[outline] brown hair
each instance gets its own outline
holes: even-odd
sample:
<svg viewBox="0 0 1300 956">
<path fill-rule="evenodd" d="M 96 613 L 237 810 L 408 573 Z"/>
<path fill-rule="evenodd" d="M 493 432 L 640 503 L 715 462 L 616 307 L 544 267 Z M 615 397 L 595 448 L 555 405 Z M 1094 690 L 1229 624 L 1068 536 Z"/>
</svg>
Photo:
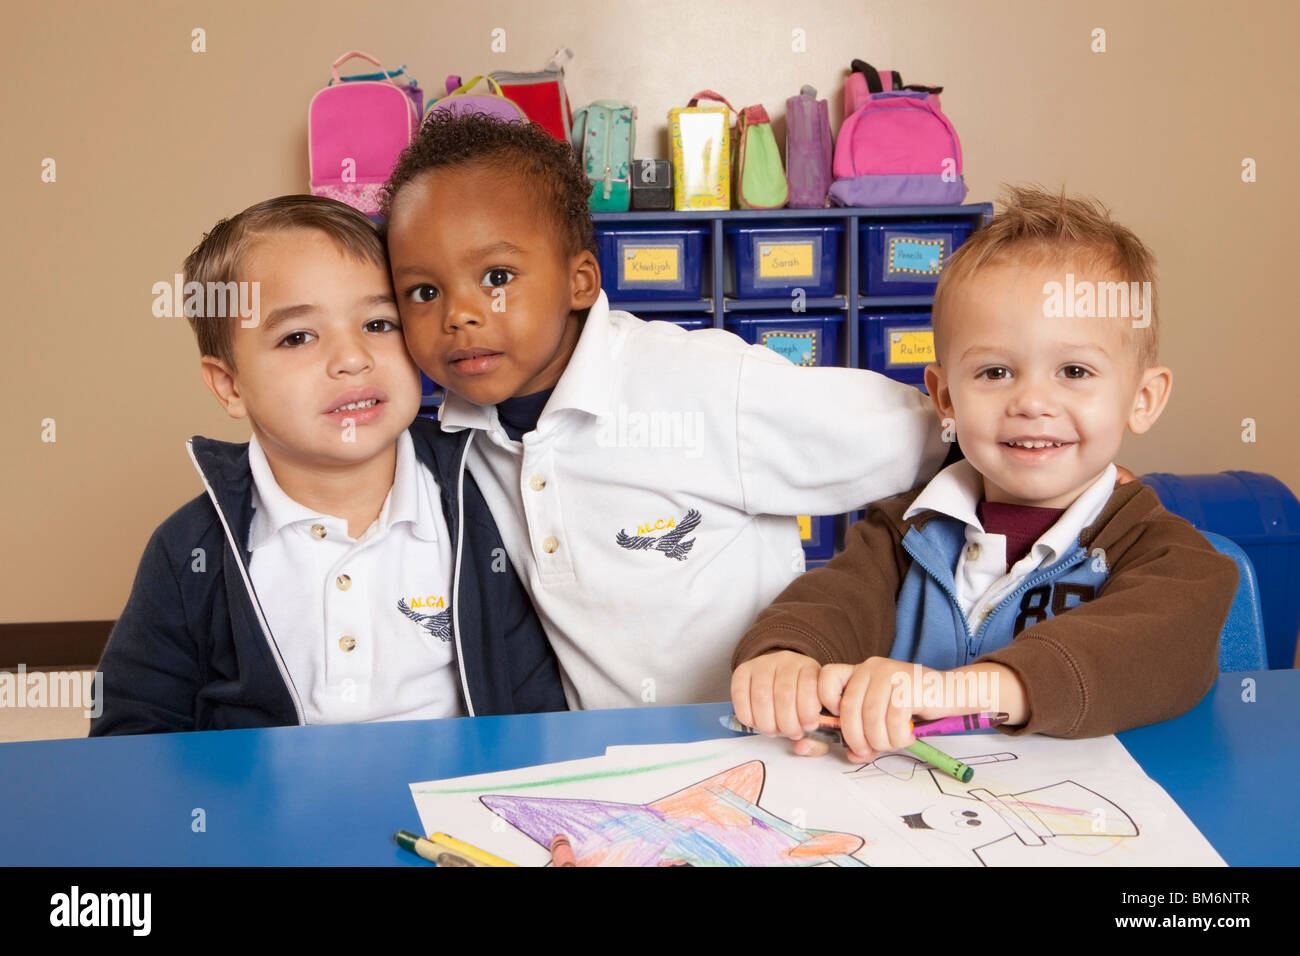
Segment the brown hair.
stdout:
<svg viewBox="0 0 1300 956">
<path fill-rule="evenodd" d="M 1122 282 L 1150 283 L 1150 298 L 1143 304 L 1150 323 L 1144 328 L 1124 327 L 1128 342 L 1136 347 L 1140 369 L 1150 368 L 1157 362 L 1159 340 L 1155 256 L 1133 231 L 1111 219 L 1109 209 L 1096 199 L 1050 192 L 1040 186 L 1004 186 L 1003 207 L 988 223 L 977 230 L 948 260 L 936 289 L 933 308 L 936 362 L 940 354 L 946 323 L 960 319 L 948 315 L 951 290 L 985 266 L 1013 261 L 1040 264 L 1082 259 L 1099 266 Z"/>
<path fill-rule="evenodd" d="M 211 288 L 208 283 L 229 283 L 238 281 L 245 256 L 256 241 L 276 232 L 292 229 L 313 229 L 323 233 L 344 253 L 362 261 L 369 261 L 387 271 L 388 265 L 385 246 L 374 223 L 358 210 L 337 200 L 308 195 L 287 195 L 260 202 L 229 218 L 220 220 L 186 258 L 183 268 L 184 283 L 198 282 L 204 290 Z M 201 355 L 219 357 L 229 368 L 234 369 L 232 317 L 220 315 L 206 316 L 201 306 L 195 315 L 186 307 L 186 316 L 195 333 Z"/>
</svg>

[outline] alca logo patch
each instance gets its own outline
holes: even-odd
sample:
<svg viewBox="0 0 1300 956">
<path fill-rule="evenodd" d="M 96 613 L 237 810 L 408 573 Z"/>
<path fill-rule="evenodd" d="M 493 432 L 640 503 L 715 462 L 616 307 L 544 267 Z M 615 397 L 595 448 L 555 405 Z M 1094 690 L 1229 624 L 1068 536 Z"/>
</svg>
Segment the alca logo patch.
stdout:
<svg viewBox="0 0 1300 956">
<path fill-rule="evenodd" d="M 686 559 L 695 543 L 695 538 L 686 538 L 699 526 L 702 516 L 698 510 L 692 509 L 679 520 L 660 520 L 651 524 L 637 525 L 637 535 L 630 535 L 620 528 L 616 535 L 616 541 L 619 546 L 632 551 L 658 551 L 668 558 L 682 561 Z M 664 534 L 654 535 L 647 532 L 664 529 Z"/>
<path fill-rule="evenodd" d="M 450 608 L 445 609 L 436 614 L 426 614 L 415 611 L 408 605 L 407 600 L 403 599 L 398 601 L 398 609 L 408 618 L 421 626 L 430 636 L 435 637 L 444 642 L 451 642 L 451 631 Z"/>
</svg>

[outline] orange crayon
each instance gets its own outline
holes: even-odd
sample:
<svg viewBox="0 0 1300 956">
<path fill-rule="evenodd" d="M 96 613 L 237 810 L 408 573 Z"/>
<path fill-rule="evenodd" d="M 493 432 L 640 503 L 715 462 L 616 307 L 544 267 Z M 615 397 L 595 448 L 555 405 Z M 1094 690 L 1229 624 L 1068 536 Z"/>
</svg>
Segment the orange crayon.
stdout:
<svg viewBox="0 0 1300 956">
<path fill-rule="evenodd" d="M 556 867 L 574 867 L 578 865 L 568 837 L 562 834 L 556 834 L 552 840 L 550 849 L 551 855 L 551 866 Z"/>
</svg>

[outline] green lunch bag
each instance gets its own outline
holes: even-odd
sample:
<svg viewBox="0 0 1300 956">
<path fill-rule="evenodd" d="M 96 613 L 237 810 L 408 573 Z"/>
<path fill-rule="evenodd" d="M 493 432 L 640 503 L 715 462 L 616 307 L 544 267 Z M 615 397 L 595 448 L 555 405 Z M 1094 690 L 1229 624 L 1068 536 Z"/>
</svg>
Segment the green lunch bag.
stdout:
<svg viewBox="0 0 1300 956">
<path fill-rule="evenodd" d="M 765 209 L 781 208 L 786 205 L 789 193 L 788 182 L 768 114 L 762 105 L 748 106 L 739 112 L 737 138 L 739 145 L 736 162 L 736 199 L 738 208 Z"/>
<path fill-rule="evenodd" d="M 620 212 L 629 210 L 631 186 L 631 162 L 635 139 L 636 108 L 622 101 L 599 100 L 573 113 L 572 145 L 582 160 L 587 177 L 594 184 L 588 203 L 591 210 L 601 212 Z"/>
</svg>

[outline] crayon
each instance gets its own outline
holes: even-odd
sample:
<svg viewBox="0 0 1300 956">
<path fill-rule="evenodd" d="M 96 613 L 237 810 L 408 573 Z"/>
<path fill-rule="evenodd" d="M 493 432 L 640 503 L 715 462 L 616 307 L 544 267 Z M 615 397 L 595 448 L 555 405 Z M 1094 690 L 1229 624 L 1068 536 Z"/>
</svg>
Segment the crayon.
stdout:
<svg viewBox="0 0 1300 956">
<path fill-rule="evenodd" d="M 437 866 L 475 866 L 472 862 L 448 851 L 427 839 L 409 831 L 399 830 L 394 834 L 394 838 L 400 847 L 414 853 Z"/>
<path fill-rule="evenodd" d="M 480 866 L 513 867 L 517 865 L 457 839 L 445 833 L 434 833 L 428 839 L 434 843 Z"/>
<path fill-rule="evenodd" d="M 577 867 L 577 862 L 568 837 L 562 834 L 556 834 L 552 840 L 550 849 L 551 853 L 551 866 L 556 867 Z"/>
<path fill-rule="evenodd" d="M 838 722 L 837 718 L 829 717 L 823 714 L 821 720 L 822 726 L 812 732 L 805 732 L 805 736 L 832 744 L 843 744 L 843 739 L 837 728 Z M 734 732 L 752 735 L 761 735 L 760 731 L 743 724 L 733 715 L 719 718 L 723 727 Z M 834 726 L 826 724 L 827 719 L 835 722 Z"/>
<path fill-rule="evenodd" d="M 946 717 L 933 720 L 913 722 L 912 735 L 917 737 L 964 732 L 974 730 L 994 728 L 1008 721 L 1008 713 L 981 713 Z"/>
<path fill-rule="evenodd" d="M 967 783 L 972 779 L 974 771 L 971 767 L 947 755 L 925 742 L 920 740 L 905 749 L 910 753 L 922 761 L 929 763 L 963 783 Z"/>
</svg>

